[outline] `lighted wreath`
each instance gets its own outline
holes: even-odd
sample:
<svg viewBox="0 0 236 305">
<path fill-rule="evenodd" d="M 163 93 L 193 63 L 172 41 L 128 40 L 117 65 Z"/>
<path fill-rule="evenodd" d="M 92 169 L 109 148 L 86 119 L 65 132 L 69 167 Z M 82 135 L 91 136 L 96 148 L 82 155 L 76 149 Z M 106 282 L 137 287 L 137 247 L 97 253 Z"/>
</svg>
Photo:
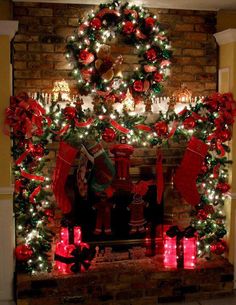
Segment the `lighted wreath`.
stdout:
<svg viewBox="0 0 236 305">
<path fill-rule="evenodd" d="M 171 54 L 169 42 L 156 16 L 140 6 L 132 5 L 128 3 L 121 4 L 121 1 L 113 1 L 112 3 L 100 4 L 99 9 L 81 21 L 77 31 L 69 38 L 69 42 L 67 46 L 68 51 L 66 55 L 68 59 L 73 60 L 74 66 L 72 74 L 78 82 L 79 91 L 81 95 L 91 94 L 100 96 L 104 100 L 111 102 L 119 102 L 125 99 L 128 88 L 135 99 L 139 101 L 145 98 L 152 98 L 161 92 L 163 83 L 167 77 Z M 123 59 L 121 55 L 115 58 L 111 55 L 111 47 L 106 44 L 107 40 L 112 40 L 118 33 L 125 43 L 133 46 L 139 58 L 139 67 L 127 78 L 123 77 L 121 68 Z"/>
</svg>

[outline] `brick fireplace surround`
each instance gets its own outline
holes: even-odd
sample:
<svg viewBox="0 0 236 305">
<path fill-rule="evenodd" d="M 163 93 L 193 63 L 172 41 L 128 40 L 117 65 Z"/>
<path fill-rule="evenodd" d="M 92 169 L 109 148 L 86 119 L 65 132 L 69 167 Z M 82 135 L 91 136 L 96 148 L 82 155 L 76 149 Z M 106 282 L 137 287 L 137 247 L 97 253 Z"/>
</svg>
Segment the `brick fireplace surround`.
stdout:
<svg viewBox="0 0 236 305">
<path fill-rule="evenodd" d="M 225 259 L 213 258 L 212 262 L 200 261 L 196 270 L 186 270 L 166 271 L 162 265 L 162 250 L 160 246 L 159 255 L 151 258 L 123 262 L 92 264 L 91 269 L 84 273 L 68 276 L 43 275 L 36 277 L 29 277 L 21 274 L 17 275 L 17 293 L 18 305 L 40 305 L 44 303 L 48 305 L 71 304 L 102 305 L 152 305 L 163 302 L 188 301 L 224 296 L 232 294 L 234 281 L 233 272 L 233 266 Z M 55 80 L 67 79 L 71 87 L 75 89 L 75 83 L 68 75 L 70 67 L 64 56 L 66 37 L 72 33 L 77 28 L 78 22 L 77 18 L 85 14 L 93 6 L 83 5 L 15 2 L 13 9 L 14 19 L 19 21 L 19 30 L 15 36 L 13 61 L 14 75 L 14 93 L 16 94 L 22 90 L 30 92 L 42 91 L 51 92 Z M 155 9 L 149 9 L 156 14 L 168 31 L 173 50 L 173 67 L 163 95 L 169 95 L 184 82 L 195 96 L 206 95 L 217 90 L 217 46 L 213 35 L 216 31 L 216 12 L 205 11 Z M 121 54 L 125 57 L 123 70 L 130 71 L 130 64 L 135 64 L 137 59 L 131 55 L 132 47 L 117 45 L 112 47 L 113 54 Z M 51 155 L 55 157 L 55 152 L 52 148 Z"/>
</svg>

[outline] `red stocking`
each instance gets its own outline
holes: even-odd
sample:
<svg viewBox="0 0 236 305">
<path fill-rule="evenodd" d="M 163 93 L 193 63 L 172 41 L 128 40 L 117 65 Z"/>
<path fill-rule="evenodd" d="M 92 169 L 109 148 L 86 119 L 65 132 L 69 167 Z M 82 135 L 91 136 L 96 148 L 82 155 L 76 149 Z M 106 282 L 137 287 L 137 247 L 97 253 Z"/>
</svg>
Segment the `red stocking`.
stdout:
<svg viewBox="0 0 236 305">
<path fill-rule="evenodd" d="M 180 167 L 176 171 L 174 179 L 174 183 L 177 189 L 185 200 L 190 204 L 194 205 L 198 204 L 200 200 L 200 196 L 197 189 L 196 185 L 196 181 L 197 177 L 200 172 L 202 164 L 207 153 L 208 147 L 205 143 L 198 139 L 194 137 L 192 137 L 189 142 L 182 161 Z"/>
<path fill-rule="evenodd" d="M 53 182 L 52 187 L 58 206 L 62 211 L 64 213 L 69 213 L 71 210 L 71 203 L 68 198 L 65 191 L 65 183 L 70 170 L 72 164 L 75 158 L 78 151 L 77 149 L 64 142 L 60 142 L 60 144 L 57 158 L 56 162 L 56 166 L 53 177 Z"/>
</svg>

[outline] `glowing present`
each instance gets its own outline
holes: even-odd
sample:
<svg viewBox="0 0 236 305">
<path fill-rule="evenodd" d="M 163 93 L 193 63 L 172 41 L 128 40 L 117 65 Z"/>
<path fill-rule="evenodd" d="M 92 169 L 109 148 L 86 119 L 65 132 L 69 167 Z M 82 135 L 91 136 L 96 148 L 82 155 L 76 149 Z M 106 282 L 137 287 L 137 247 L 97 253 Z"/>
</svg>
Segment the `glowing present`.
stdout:
<svg viewBox="0 0 236 305">
<path fill-rule="evenodd" d="M 166 235 L 165 234 L 164 241 L 164 267 L 169 268 L 177 268 L 177 259 L 176 242 L 176 237 L 174 237 L 172 238 Z"/>
<path fill-rule="evenodd" d="M 75 226 L 74 229 L 74 243 L 77 247 L 78 246 L 80 245 L 82 240 L 82 236 L 81 227 L 77 226 Z"/>
<path fill-rule="evenodd" d="M 184 256 L 184 269 L 194 269 L 196 266 L 196 237 L 189 238 L 185 238 L 184 236 L 183 240 Z"/>
<path fill-rule="evenodd" d="M 64 245 L 68 245 L 69 243 L 69 231 L 67 227 L 61 227 L 60 234 L 60 242 L 64 244 Z"/>
<path fill-rule="evenodd" d="M 58 260 L 56 258 L 58 257 L 62 257 L 67 258 L 72 257 L 71 254 L 71 253 L 75 248 L 75 246 L 73 245 L 67 245 L 62 242 L 58 242 L 56 245 L 55 257 L 55 270 L 60 271 L 58 272 L 66 274 L 71 273 L 71 267 L 73 264 L 74 263 L 69 264 Z"/>
</svg>

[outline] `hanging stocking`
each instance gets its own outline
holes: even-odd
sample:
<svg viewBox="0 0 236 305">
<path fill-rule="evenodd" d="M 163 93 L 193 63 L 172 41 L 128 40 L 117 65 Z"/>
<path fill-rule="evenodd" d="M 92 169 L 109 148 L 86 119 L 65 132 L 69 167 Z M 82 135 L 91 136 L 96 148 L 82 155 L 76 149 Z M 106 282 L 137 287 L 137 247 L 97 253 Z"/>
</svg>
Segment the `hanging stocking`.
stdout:
<svg viewBox="0 0 236 305">
<path fill-rule="evenodd" d="M 88 180 L 91 168 L 91 164 L 95 161 L 94 160 L 86 151 L 85 147 L 82 145 L 80 152 L 78 164 L 77 175 L 76 174 L 77 180 L 77 185 L 80 196 L 85 199 L 87 198 L 88 186 Z"/>
<path fill-rule="evenodd" d="M 158 150 L 157 152 L 156 169 L 157 188 L 157 203 L 160 204 L 162 199 L 163 192 L 164 186 L 163 174 L 162 159 L 162 154 L 161 150 Z"/>
<path fill-rule="evenodd" d="M 75 158 L 78 151 L 77 149 L 64 142 L 60 142 L 60 144 L 57 158 L 56 163 L 56 167 L 54 171 L 53 178 L 52 188 L 59 208 L 61 209 L 63 213 L 69 213 L 71 210 L 71 203 L 66 194 L 65 189 L 65 184 L 72 164 Z"/>
<path fill-rule="evenodd" d="M 113 178 L 115 174 L 115 170 L 113 165 L 109 157 L 105 151 L 100 143 L 93 143 L 89 145 L 85 145 L 88 152 L 94 159 L 93 176 L 91 182 L 91 188 L 96 192 L 100 192 L 106 189 L 112 182 Z"/>
<path fill-rule="evenodd" d="M 189 142 L 182 161 L 180 167 L 176 171 L 174 179 L 174 183 L 177 189 L 185 200 L 190 204 L 194 205 L 198 204 L 200 200 L 200 196 L 197 189 L 196 185 L 196 181 L 197 177 L 201 170 L 202 164 L 207 153 L 208 147 L 205 143 L 198 139 L 194 137 L 192 137 Z"/>
</svg>

